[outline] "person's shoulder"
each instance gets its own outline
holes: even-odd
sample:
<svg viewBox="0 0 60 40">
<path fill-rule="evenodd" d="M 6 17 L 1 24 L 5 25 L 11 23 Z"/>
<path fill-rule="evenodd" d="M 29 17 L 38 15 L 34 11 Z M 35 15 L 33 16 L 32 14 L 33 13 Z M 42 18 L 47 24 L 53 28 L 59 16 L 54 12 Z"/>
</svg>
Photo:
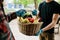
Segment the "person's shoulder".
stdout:
<svg viewBox="0 0 60 40">
<path fill-rule="evenodd" d="M 54 1 L 53 2 L 58 4 L 58 2 Z"/>
<path fill-rule="evenodd" d="M 60 6 L 60 4 L 58 2 L 54 1 L 53 0 L 53 4 L 57 6 L 57 5 Z"/>
<path fill-rule="evenodd" d="M 42 2 L 38 5 L 41 6 L 46 2 Z"/>
</svg>

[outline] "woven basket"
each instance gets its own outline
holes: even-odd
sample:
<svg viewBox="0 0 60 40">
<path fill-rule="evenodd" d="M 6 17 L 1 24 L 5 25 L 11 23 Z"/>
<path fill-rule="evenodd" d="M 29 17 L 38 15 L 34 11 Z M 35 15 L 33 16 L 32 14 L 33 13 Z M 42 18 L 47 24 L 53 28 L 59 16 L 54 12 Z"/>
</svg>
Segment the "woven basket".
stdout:
<svg viewBox="0 0 60 40">
<path fill-rule="evenodd" d="M 39 31 L 41 26 L 43 22 L 41 22 L 36 24 L 32 23 L 19 23 L 19 31 L 24 34 L 26 35 L 33 36 L 35 35 L 33 34 L 35 34 Z"/>
</svg>

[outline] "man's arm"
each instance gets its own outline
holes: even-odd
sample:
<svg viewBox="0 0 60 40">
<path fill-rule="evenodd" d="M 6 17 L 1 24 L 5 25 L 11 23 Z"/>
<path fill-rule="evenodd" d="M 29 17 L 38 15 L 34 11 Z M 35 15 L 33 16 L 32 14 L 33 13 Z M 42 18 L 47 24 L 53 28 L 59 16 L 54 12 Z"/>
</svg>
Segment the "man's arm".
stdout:
<svg viewBox="0 0 60 40">
<path fill-rule="evenodd" d="M 46 31 L 52 28 L 56 25 L 58 19 L 58 15 L 60 14 L 53 14 L 52 21 L 51 23 L 41 30 Z"/>
</svg>

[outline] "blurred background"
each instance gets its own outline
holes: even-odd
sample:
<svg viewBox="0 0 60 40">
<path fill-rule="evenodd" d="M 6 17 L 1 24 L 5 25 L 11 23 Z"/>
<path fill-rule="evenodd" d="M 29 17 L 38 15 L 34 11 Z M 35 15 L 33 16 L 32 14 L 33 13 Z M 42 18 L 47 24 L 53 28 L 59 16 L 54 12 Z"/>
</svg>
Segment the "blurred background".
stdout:
<svg viewBox="0 0 60 40">
<path fill-rule="evenodd" d="M 44 1 L 42 0 L 4 0 L 4 9 L 6 14 L 10 13 L 11 12 L 17 11 L 21 9 L 25 9 L 26 10 L 31 11 L 35 9 L 38 9 L 38 5 L 42 2 Z M 39 40 L 39 36 L 27 36 L 19 32 L 18 26 L 17 19 L 14 20 L 9 23 L 10 25 L 11 30 L 16 40 Z M 55 40 L 60 40 L 60 32 L 59 34 L 55 34 Z M 56 29 L 57 27 L 56 31 L 57 30 L 56 32 L 59 32 L 59 27 L 60 25 L 58 24 L 56 24 Z M 57 1 L 60 5 L 60 0 L 54 0 Z"/>
<path fill-rule="evenodd" d="M 4 0 L 4 4 L 5 12 L 7 13 L 19 10 L 19 9 L 23 9 L 30 10 L 37 9 L 39 4 L 44 1 L 42 0 Z M 59 4 L 60 2 L 60 0 L 54 0 L 57 1 Z"/>
</svg>

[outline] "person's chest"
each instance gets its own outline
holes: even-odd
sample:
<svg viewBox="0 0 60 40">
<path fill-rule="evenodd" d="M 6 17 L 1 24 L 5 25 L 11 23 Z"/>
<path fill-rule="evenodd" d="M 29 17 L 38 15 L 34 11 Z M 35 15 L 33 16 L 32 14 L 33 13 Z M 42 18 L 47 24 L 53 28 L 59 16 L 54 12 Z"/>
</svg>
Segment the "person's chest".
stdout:
<svg viewBox="0 0 60 40">
<path fill-rule="evenodd" d="M 52 17 L 53 13 L 53 5 L 52 4 L 48 4 L 44 3 L 45 4 L 42 4 L 41 9 L 40 13 L 41 11 L 41 16 L 44 16 L 45 18 L 48 17 Z"/>
</svg>

